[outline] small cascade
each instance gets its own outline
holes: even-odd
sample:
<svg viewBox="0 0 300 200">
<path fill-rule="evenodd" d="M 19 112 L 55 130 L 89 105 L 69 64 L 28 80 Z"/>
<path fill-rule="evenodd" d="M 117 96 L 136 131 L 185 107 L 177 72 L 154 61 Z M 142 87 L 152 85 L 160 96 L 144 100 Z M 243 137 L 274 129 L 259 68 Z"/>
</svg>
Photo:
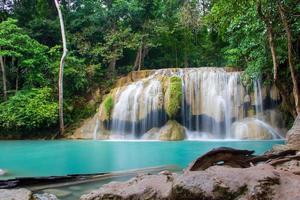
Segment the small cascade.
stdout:
<svg viewBox="0 0 300 200">
<path fill-rule="evenodd" d="M 242 103 L 241 95 L 245 92 L 243 87 L 240 84 L 240 72 L 235 72 L 229 73 L 222 69 L 222 68 L 210 70 L 208 68 L 200 69 L 187 74 L 184 78 L 184 88 L 183 111 L 184 109 L 183 118 L 183 122 L 184 126 L 191 130 L 198 132 L 209 132 L 220 138 L 231 138 L 231 125 L 233 120 L 240 117 L 239 115 L 243 116 L 243 110 L 239 109 Z"/>
<path fill-rule="evenodd" d="M 255 100 L 255 110 L 257 114 L 263 113 L 263 101 L 262 92 L 261 81 L 262 80 L 258 79 L 254 81 L 254 92 L 255 98 L 254 96 Z"/>
<path fill-rule="evenodd" d="M 243 72 L 239 71 L 227 70 L 224 68 L 213 68 L 205 67 L 203 68 L 173 69 L 164 69 L 147 71 L 147 76 L 140 75 L 142 78 L 135 80 L 138 75 L 131 75 L 129 82 L 119 86 L 111 92 L 114 102 L 113 108 L 111 112 L 111 119 L 105 119 L 106 126 L 106 130 L 110 131 L 110 138 L 127 139 L 135 139 L 143 137 L 144 134 L 149 131 L 153 134 L 169 120 L 175 120 L 181 124 L 185 130 L 187 139 L 200 139 L 204 138 L 215 139 L 264 139 L 281 138 L 281 127 L 272 127 L 270 124 L 274 125 L 278 117 L 273 114 L 267 117 L 266 111 L 272 111 L 273 108 L 266 108 L 269 110 L 264 111 L 264 102 L 266 99 L 271 102 L 273 107 L 277 103 L 279 98 L 273 86 L 270 90 L 262 88 L 260 79 L 253 81 L 253 90 L 248 91 L 241 81 L 241 76 Z M 182 86 L 180 90 L 182 94 L 181 99 L 180 107 L 176 116 L 168 116 L 166 110 L 166 98 L 168 87 L 170 87 L 170 78 L 175 76 L 180 78 Z M 100 117 L 103 113 L 103 108 L 100 108 Z M 96 131 L 93 138 L 97 138 Z"/>
<path fill-rule="evenodd" d="M 93 132 L 93 139 L 96 140 L 97 140 L 97 134 L 99 130 L 99 119 L 97 115 L 95 122 L 95 126 Z"/>
<path fill-rule="evenodd" d="M 112 127 L 111 129 L 114 134 L 123 135 L 127 134 L 132 136 L 137 135 L 140 133 L 144 133 L 148 130 L 153 127 L 158 127 L 162 125 L 166 120 L 166 115 L 162 112 L 163 106 L 163 96 L 162 85 L 160 81 L 156 79 L 149 79 L 146 81 L 139 81 L 128 86 L 124 88 L 119 89 L 116 94 L 116 102 L 112 115 Z"/>
</svg>

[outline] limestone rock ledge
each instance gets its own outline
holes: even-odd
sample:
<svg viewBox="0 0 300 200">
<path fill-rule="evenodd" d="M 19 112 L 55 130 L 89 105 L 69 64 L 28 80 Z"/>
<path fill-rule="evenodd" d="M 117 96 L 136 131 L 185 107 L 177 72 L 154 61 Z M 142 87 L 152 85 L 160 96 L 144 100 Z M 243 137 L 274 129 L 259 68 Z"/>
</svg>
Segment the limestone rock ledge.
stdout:
<svg viewBox="0 0 300 200">
<path fill-rule="evenodd" d="M 291 147 L 289 148 L 297 149 L 295 150 L 300 150 L 300 115 L 298 115 L 294 122 L 294 123 L 291 129 L 288 131 L 287 136 L 287 145 Z"/>
<path fill-rule="evenodd" d="M 6 189 L 0 189 L 0 199 L 3 200 L 31 200 L 32 194 L 33 193 L 29 190 L 21 188 L 22 189 L 14 189 L 10 190 Z"/>
<path fill-rule="evenodd" d="M 246 200 L 250 199 L 253 200 L 267 199 L 278 200 L 293 200 L 300 199 L 300 176 L 291 173 L 276 169 L 272 166 L 267 164 L 261 164 L 248 168 L 231 168 L 224 166 L 213 166 L 204 171 L 192 171 L 179 175 L 165 172 L 158 175 L 142 175 L 125 182 L 115 182 L 105 185 L 99 189 L 85 195 L 81 196 L 80 200 L 106 200 L 110 199 L 127 200 L 151 199 L 162 200 L 194 200 L 198 199 L 209 200 L 229 200 L 233 199 Z"/>
</svg>

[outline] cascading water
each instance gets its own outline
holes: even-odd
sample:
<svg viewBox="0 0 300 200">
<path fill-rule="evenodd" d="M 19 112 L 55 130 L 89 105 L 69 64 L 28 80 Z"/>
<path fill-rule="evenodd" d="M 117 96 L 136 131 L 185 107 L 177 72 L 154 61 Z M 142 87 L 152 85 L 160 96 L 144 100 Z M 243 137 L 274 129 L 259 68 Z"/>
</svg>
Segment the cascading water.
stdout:
<svg viewBox="0 0 300 200">
<path fill-rule="evenodd" d="M 244 115 L 243 110 L 239 107 L 243 104 L 240 96 L 244 94 L 244 88 L 240 86 L 240 72 L 236 72 L 228 73 L 222 69 L 214 68 L 210 70 L 209 68 L 201 68 L 185 74 L 184 81 L 184 103 L 183 124 L 187 129 L 199 132 L 208 132 L 213 134 L 219 138 L 231 138 L 231 125 L 233 120 L 239 118 Z"/>
<path fill-rule="evenodd" d="M 253 86 L 253 93 L 249 92 L 243 85 L 241 79 L 242 72 L 236 71 L 227 71 L 223 68 L 210 68 L 171 69 L 165 69 L 157 70 L 150 75 L 137 81 L 118 87 L 114 94 L 114 105 L 108 129 L 111 131 L 112 137 L 116 136 L 119 138 L 133 139 L 138 138 L 154 127 L 158 128 L 164 125 L 168 120 L 164 105 L 166 89 L 168 85 L 167 79 L 173 76 L 180 77 L 182 82 L 182 96 L 180 114 L 175 119 L 186 128 L 187 139 L 208 138 L 220 139 L 224 138 L 229 139 L 240 139 L 247 138 L 256 139 L 251 136 L 267 138 L 280 138 L 278 129 L 272 127 L 267 123 L 263 104 L 266 94 L 263 95 L 262 88 L 259 80 L 254 81 Z M 266 96 L 272 97 L 272 92 Z"/>
<path fill-rule="evenodd" d="M 125 136 L 125 133 L 129 133 L 129 137 L 134 138 L 135 135 L 139 133 L 145 133 L 149 128 L 161 126 L 161 120 L 165 120 L 166 118 L 165 114 L 162 112 L 163 106 L 163 94 L 161 82 L 155 79 L 150 79 L 147 81 L 139 81 L 135 83 L 131 84 L 123 90 L 117 91 L 116 98 L 117 103 L 115 105 L 112 115 L 112 133 Z"/>
</svg>

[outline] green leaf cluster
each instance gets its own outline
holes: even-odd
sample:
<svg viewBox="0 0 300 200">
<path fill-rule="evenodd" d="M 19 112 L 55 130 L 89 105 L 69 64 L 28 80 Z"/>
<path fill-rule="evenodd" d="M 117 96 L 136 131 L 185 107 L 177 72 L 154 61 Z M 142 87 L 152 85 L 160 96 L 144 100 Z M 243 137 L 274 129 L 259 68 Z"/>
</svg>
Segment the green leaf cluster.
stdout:
<svg viewBox="0 0 300 200">
<path fill-rule="evenodd" d="M 52 90 L 46 86 L 45 88 L 35 89 L 26 90 L 18 92 L 6 102 L 0 103 L 0 129 L 9 130 L 21 130 L 26 129 L 28 130 L 40 128 L 47 128 L 53 126 L 57 124 L 58 114 L 58 105 L 56 101 L 52 97 Z"/>
</svg>

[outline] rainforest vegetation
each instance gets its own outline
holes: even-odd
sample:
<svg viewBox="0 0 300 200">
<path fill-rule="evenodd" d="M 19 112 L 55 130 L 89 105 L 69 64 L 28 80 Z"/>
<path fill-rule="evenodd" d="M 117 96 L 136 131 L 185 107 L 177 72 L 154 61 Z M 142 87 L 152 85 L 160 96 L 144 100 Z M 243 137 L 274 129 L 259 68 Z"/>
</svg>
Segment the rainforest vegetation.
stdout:
<svg viewBox="0 0 300 200">
<path fill-rule="evenodd" d="M 274 83 L 278 87 L 285 105 L 284 110 L 293 119 L 300 111 L 299 75 L 300 67 L 300 4 L 298 0 L 61 0 L 60 5 L 64 19 L 68 52 L 65 63 L 64 76 L 64 113 L 65 127 L 69 127 L 96 112 L 100 99 L 90 102 L 100 88 L 100 96 L 106 92 L 118 77 L 132 71 L 139 70 L 178 67 L 200 67 L 204 66 L 235 67 L 245 71 L 243 78 L 245 83 L 254 78 L 261 77 L 265 84 Z M 59 65 L 62 49 L 60 25 L 56 8 L 53 0 L 0 0 L 0 110 L 0 133 L 24 134 L 41 130 L 49 130 L 55 135 L 58 130 L 58 81 Z M 111 99 L 107 98 L 107 110 L 111 109 Z"/>
</svg>

